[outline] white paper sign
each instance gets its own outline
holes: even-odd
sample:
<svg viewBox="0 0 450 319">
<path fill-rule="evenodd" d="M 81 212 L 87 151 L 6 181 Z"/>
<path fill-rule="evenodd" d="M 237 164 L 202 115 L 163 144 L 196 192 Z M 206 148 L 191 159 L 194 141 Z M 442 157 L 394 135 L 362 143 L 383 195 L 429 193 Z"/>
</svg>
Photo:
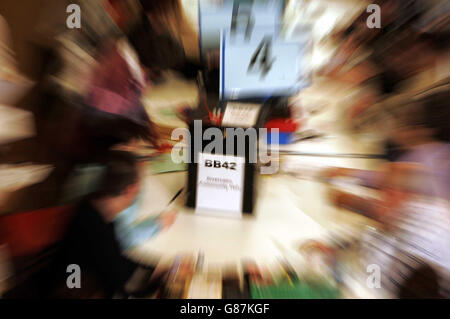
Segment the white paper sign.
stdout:
<svg viewBox="0 0 450 319">
<path fill-rule="evenodd" d="M 235 13 L 236 31 L 246 33 L 248 25 L 251 34 L 253 34 L 255 28 L 261 26 L 271 27 L 273 31 L 277 31 L 281 22 L 284 6 L 284 2 L 279 0 L 238 1 L 232 0 L 215 1 L 207 0 L 199 0 L 199 22 L 200 44 L 202 52 L 219 49 L 220 37 L 220 33 L 222 29 L 231 30 L 233 27 L 233 10 Z"/>
<path fill-rule="evenodd" d="M 231 216 L 240 216 L 242 211 L 244 173 L 244 165 L 245 161 L 244 157 L 239 157 L 227 155 L 222 155 L 199 153 L 198 164 L 197 191 L 196 207 L 198 212 L 204 214 L 205 212 L 214 214 L 214 212 L 229 214 Z"/>
<path fill-rule="evenodd" d="M 289 41 L 279 37 L 267 28 L 255 29 L 253 37 L 247 41 L 241 36 L 231 37 L 230 32 L 223 31 L 221 44 L 220 89 L 220 94 L 223 99 L 233 100 L 245 98 L 264 98 L 270 96 L 289 96 L 294 94 L 302 88 L 308 86 L 309 82 L 304 66 L 307 49 L 307 40 Z"/>
<path fill-rule="evenodd" d="M 247 128 L 255 125 L 261 108 L 261 104 L 241 103 L 233 102 L 229 102 L 226 107 L 224 115 L 222 122 L 222 126 L 241 127 Z"/>
</svg>

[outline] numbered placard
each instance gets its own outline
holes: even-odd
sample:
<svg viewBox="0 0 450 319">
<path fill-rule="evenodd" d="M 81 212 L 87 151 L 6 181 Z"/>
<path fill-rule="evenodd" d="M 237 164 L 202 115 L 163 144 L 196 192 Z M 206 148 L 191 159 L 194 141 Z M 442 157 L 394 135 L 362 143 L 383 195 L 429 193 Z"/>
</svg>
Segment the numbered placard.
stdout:
<svg viewBox="0 0 450 319">
<path fill-rule="evenodd" d="M 230 31 L 233 36 L 239 33 L 244 34 L 247 39 L 251 38 L 256 27 L 263 26 L 270 26 L 275 32 L 280 24 L 285 1 L 283 0 L 199 0 L 199 23 L 200 45 L 203 53 L 212 50 L 218 50 L 220 47 L 220 32 L 224 29 Z"/>
<path fill-rule="evenodd" d="M 239 217 L 242 212 L 244 173 L 245 158 L 241 157 L 226 155 L 222 155 L 203 153 L 199 153 L 198 160 L 197 187 L 197 192 L 196 205 L 197 213 L 220 214 L 218 215 L 227 214 L 234 217 Z"/>
<path fill-rule="evenodd" d="M 304 69 L 304 59 L 307 48 L 307 39 L 300 41 L 287 41 L 279 37 L 268 27 L 255 28 L 252 38 L 247 39 L 242 34 L 232 37 L 229 31 L 223 30 L 222 34 L 221 57 L 221 81 L 220 86 L 222 99 L 263 98 L 270 96 L 289 96 L 294 94 L 302 88 L 309 84 Z"/>
</svg>

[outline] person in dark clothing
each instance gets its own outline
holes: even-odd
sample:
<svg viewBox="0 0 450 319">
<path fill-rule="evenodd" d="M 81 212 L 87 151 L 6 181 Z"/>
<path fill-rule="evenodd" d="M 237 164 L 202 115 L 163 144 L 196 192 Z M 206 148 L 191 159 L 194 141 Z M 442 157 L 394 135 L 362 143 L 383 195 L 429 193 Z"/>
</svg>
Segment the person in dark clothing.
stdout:
<svg viewBox="0 0 450 319">
<path fill-rule="evenodd" d="M 138 266 L 132 261 L 121 255 L 119 245 L 115 237 L 114 228 L 114 224 L 105 219 L 101 212 L 94 207 L 91 203 L 85 203 L 79 208 L 80 213 L 74 222 L 72 232 L 69 236 L 67 245 L 69 250 L 67 261 L 71 264 L 76 264 L 80 266 L 81 271 L 87 269 L 96 274 L 100 285 L 104 288 L 106 295 L 109 296 L 124 289 L 126 283 Z"/>
<path fill-rule="evenodd" d="M 77 143 L 80 150 L 78 156 L 82 161 L 87 162 L 101 158 L 110 149 L 115 146 L 131 144 L 137 140 L 145 140 L 160 150 L 161 145 L 158 130 L 145 109 L 141 98 L 151 84 L 163 79 L 162 72 L 168 70 L 175 70 L 190 78 L 196 77 L 201 66 L 186 56 L 183 39 L 187 37 L 197 44 L 195 31 L 185 31 L 190 29 L 178 0 L 153 0 L 149 1 L 141 0 L 142 14 L 140 21 L 134 26 L 127 27 L 122 36 L 104 40 L 98 47 L 96 57 L 98 62 L 91 74 L 87 91 L 83 100 L 78 131 Z"/>
<path fill-rule="evenodd" d="M 128 39 L 136 51 L 142 64 L 152 72 L 153 80 L 157 80 L 163 70 L 174 70 L 179 72 L 188 78 L 192 78 L 196 76 L 201 67 L 199 63 L 193 59 L 186 56 L 183 40 L 183 33 L 193 42 L 197 45 L 196 35 L 187 22 L 180 3 L 178 0 L 139 0 L 143 10 L 140 22 L 131 29 L 128 33 Z"/>
<path fill-rule="evenodd" d="M 136 286 L 132 281 L 133 274 L 145 268 L 147 279 L 151 274 L 153 269 L 136 263 L 122 255 L 118 241 L 115 236 L 114 219 L 119 213 L 132 204 L 139 190 L 139 183 L 137 163 L 132 154 L 115 150 L 109 157 L 104 178 L 99 190 L 94 196 L 80 204 L 77 214 L 69 230 L 63 245 L 61 257 L 58 264 L 58 270 L 59 274 L 65 273 L 65 278 L 69 275 L 66 271 L 68 265 L 74 264 L 80 266 L 81 276 L 85 273 L 89 273 L 97 280 L 103 291 L 105 297 L 112 297 L 116 295 L 132 295 L 151 292 L 153 285 L 139 282 L 136 289 L 130 285 Z"/>
</svg>

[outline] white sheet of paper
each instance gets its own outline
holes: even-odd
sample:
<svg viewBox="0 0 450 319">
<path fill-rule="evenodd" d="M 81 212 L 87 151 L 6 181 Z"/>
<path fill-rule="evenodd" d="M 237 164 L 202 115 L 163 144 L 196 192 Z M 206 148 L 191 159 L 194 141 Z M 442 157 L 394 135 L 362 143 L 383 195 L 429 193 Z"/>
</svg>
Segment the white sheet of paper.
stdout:
<svg viewBox="0 0 450 319">
<path fill-rule="evenodd" d="M 213 211 L 224 213 L 230 213 L 230 216 L 239 216 L 242 212 L 244 173 L 244 167 L 245 159 L 241 157 L 222 155 L 199 153 L 198 163 L 197 192 L 197 197 L 196 204 L 197 212 L 203 213 Z"/>
<path fill-rule="evenodd" d="M 234 100 L 248 98 L 265 98 L 271 96 L 290 96 L 310 84 L 304 67 L 307 50 L 307 43 L 306 39 L 295 41 L 286 40 L 277 36 L 273 30 L 263 28 L 255 31 L 252 39 L 246 41 L 239 37 L 232 38 L 229 32 L 222 31 L 220 71 L 220 94 L 223 99 Z"/>
<path fill-rule="evenodd" d="M 253 127 L 256 123 L 261 108 L 260 104 L 241 103 L 233 102 L 229 102 L 225 110 L 224 115 L 222 122 L 222 126 L 241 127 Z"/>
</svg>

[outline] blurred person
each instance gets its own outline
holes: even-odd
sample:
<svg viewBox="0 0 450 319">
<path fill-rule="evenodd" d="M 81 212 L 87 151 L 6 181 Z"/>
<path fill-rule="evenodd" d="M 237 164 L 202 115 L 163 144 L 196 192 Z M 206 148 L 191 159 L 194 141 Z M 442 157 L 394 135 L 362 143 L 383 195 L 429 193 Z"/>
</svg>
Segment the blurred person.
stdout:
<svg viewBox="0 0 450 319">
<path fill-rule="evenodd" d="M 403 162 L 418 163 L 430 170 L 430 176 L 428 190 L 429 194 L 450 201 L 450 146 L 449 142 L 450 136 L 450 115 L 448 105 L 450 95 L 450 91 L 442 91 L 406 104 L 402 106 L 402 110 L 403 114 L 400 114 L 392 134 L 391 139 L 399 148 L 400 153 L 395 160 L 397 162 Z M 332 168 L 326 170 L 323 174 L 324 177 L 331 178 L 341 176 L 347 176 L 359 179 L 362 185 L 374 188 L 380 188 L 380 178 L 381 174 L 376 171 L 368 171 L 344 168 Z"/>
<path fill-rule="evenodd" d="M 125 38 L 121 38 L 104 45 L 99 54 L 97 67 L 93 71 L 85 101 L 87 107 L 81 123 L 82 128 L 81 133 L 86 135 L 85 140 L 92 153 L 105 152 L 113 146 L 119 144 L 124 144 L 140 138 L 151 142 L 154 146 L 158 146 L 158 135 L 153 123 L 148 116 L 140 100 L 142 92 L 147 84 L 147 78 L 134 51 Z"/>
<path fill-rule="evenodd" d="M 403 107 L 404 115 L 400 116 L 397 127 L 393 131 L 391 139 L 398 146 L 402 154 L 397 161 L 419 163 L 430 169 L 432 176 L 429 187 L 429 192 L 433 195 L 450 201 L 450 115 L 448 106 L 448 102 L 450 97 L 450 91 L 442 91 L 409 103 Z"/>
<path fill-rule="evenodd" d="M 358 101 L 359 105 L 352 106 L 351 117 L 355 125 L 363 124 L 361 120 L 372 124 L 375 129 L 382 123 L 385 128 L 385 153 L 388 160 L 394 161 L 399 158 L 405 150 L 405 146 L 394 136 L 399 134 L 396 129 L 389 126 L 389 122 L 397 122 L 402 120 L 397 113 L 401 113 L 403 108 L 408 108 L 404 105 L 399 105 L 394 109 L 382 100 L 395 96 L 399 97 L 414 96 L 421 92 L 425 92 L 430 89 L 446 83 L 450 74 L 449 64 L 450 60 L 448 53 L 448 38 L 443 34 L 425 34 L 418 36 L 408 37 L 392 50 L 392 57 L 386 57 L 384 64 L 387 68 L 388 73 L 369 81 L 372 85 L 372 90 L 369 90 L 365 98 Z M 439 140 L 448 141 L 448 121 L 448 111 L 446 110 L 445 93 L 423 100 L 426 104 L 424 110 L 428 117 L 432 112 L 437 119 L 426 119 L 434 130 L 447 131 L 445 138 L 441 131 Z M 364 115 L 365 111 L 370 109 L 369 117 Z M 425 118 L 425 114 L 416 116 Z M 440 122 L 439 127 L 434 127 Z M 371 107 L 378 103 L 377 107 Z M 388 76 L 393 73 L 394 77 Z"/>
<path fill-rule="evenodd" d="M 17 32 L 24 28 L 28 30 L 26 39 L 15 39 L 21 42 L 26 42 L 29 57 L 22 66 L 30 65 L 28 72 L 38 84 L 20 103 L 20 107 L 25 107 L 33 112 L 36 136 L 31 139 L 18 142 L 5 149 L 5 158 L 11 162 L 36 162 L 54 165 L 54 169 L 49 177 L 41 184 L 15 192 L 9 196 L 5 210 L 9 212 L 36 209 L 65 203 L 61 192 L 68 181 L 76 165 L 95 162 L 105 156 L 105 152 L 113 145 L 140 138 L 155 140 L 150 121 L 145 121 L 145 115 L 135 117 L 141 121 L 137 123 L 128 118 L 110 113 L 106 115 L 90 106 L 104 107 L 112 94 L 105 94 L 102 102 L 102 98 L 97 99 L 93 105 L 86 106 L 86 101 L 93 101 L 85 96 L 92 93 L 92 83 L 107 91 L 108 87 L 101 82 L 100 75 L 92 81 L 92 73 L 99 70 L 95 57 L 99 47 L 109 39 L 116 38 L 123 34 L 105 10 L 105 0 L 75 0 L 69 2 L 80 5 L 82 9 L 82 29 L 68 29 L 66 25 L 66 13 L 67 1 L 50 0 L 47 6 L 30 6 L 33 1 L 24 7 L 10 2 L 11 11 L 8 15 Z M 125 88 L 111 106 L 126 105 L 125 100 L 133 106 L 130 84 L 121 82 L 120 86 Z M 18 20 L 23 20 L 29 24 L 23 24 Z M 135 112 L 138 107 L 130 106 Z M 28 16 L 36 16 L 31 21 Z M 123 64 L 118 67 L 123 71 Z M 123 3 L 132 1 L 120 0 Z"/>
<path fill-rule="evenodd" d="M 356 78 L 355 81 L 364 81 L 373 76 L 370 72 L 366 74 L 372 68 L 379 68 L 379 60 L 377 56 L 386 51 L 396 43 L 403 33 L 409 31 L 411 27 L 411 22 L 416 20 L 421 8 L 418 0 L 378 0 L 373 3 L 380 6 L 382 19 L 380 28 L 368 28 L 367 23 L 370 13 L 365 11 L 359 15 L 351 25 L 338 35 L 338 39 L 342 41 L 342 45 L 338 49 L 329 66 L 324 69 L 325 74 L 333 76 L 348 72 L 348 65 L 345 72 L 340 72 L 347 63 L 354 64 L 355 69 L 352 73 L 358 72 L 362 73 L 360 79 Z M 361 63 L 359 55 L 363 55 L 367 59 L 367 51 L 369 59 Z M 344 78 L 351 79 L 351 77 L 344 76 Z M 356 64 L 351 60 L 358 61 Z"/>
<path fill-rule="evenodd" d="M 100 154 L 115 145 L 126 145 L 141 139 L 148 141 L 156 147 L 160 149 L 159 135 L 155 126 L 150 119 L 141 102 L 141 96 L 145 88 L 160 80 L 163 71 L 170 69 L 180 71 L 187 77 L 195 77 L 200 67 L 195 61 L 196 52 L 189 51 L 189 43 L 194 43 L 198 47 L 197 36 L 184 15 L 180 1 L 176 0 L 165 1 L 157 0 L 140 0 L 142 11 L 141 21 L 135 25 L 123 29 L 125 36 L 113 38 L 103 44 L 99 50 L 97 61 L 97 66 L 93 70 L 85 101 L 86 105 L 94 108 L 86 110 L 87 114 L 83 117 L 82 132 L 87 149 L 86 154 Z M 188 51 L 191 59 L 187 57 Z"/>
<path fill-rule="evenodd" d="M 158 81 L 163 71 L 168 70 L 175 70 L 180 72 L 187 77 L 195 77 L 200 67 L 198 63 L 199 56 L 198 37 L 183 11 L 183 8 L 180 0 L 139 0 L 143 10 L 141 20 L 129 33 L 129 41 L 136 50 L 140 60 L 145 67 L 150 70 L 154 80 Z"/>
<path fill-rule="evenodd" d="M 122 253 L 119 241 L 116 236 L 117 216 L 133 204 L 140 189 L 139 170 L 134 156 L 130 153 L 119 151 L 112 151 L 109 156 L 104 177 L 98 192 L 79 205 L 76 216 L 69 230 L 63 245 L 58 263 L 53 266 L 57 268 L 56 273 L 67 277 L 66 270 L 67 266 L 71 264 L 79 265 L 83 276 L 94 279 L 101 288 L 106 298 L 114 296 L 115 294 L 126 295 L 149 292 L 154 288 L 153 283 L 143 282 L 137 283 L 133 282 L 132 277 L 137 271 L 142 272 L 144 268 L 148 272 L 147 280 L 152 272 L 152 268 L 137 263 L 125 257 Z M 166 215 L 160 219 L 161 227 L 168 227 L 174 220 L 173 215 Z M 140 288 L 136 289 L 128 288 L 131 284 Z M 68 292 L 67 288 L 62 290 L 63 294 Z"/>
<path fill-rule="evenodd" d="M 375 105 L 395 95 L 419 89 L 418 85 L 420 81 L 433 81 L 433 76 L 424 75 L 425 71 L 432 69 L 436 63 L 441 63 L 446 61 L 438 61 L 437 56 L 442 55 L 431 42 L 421 35 L 422 30 L 418 27 L 418 23 L 423 15 L 427 14 L 428 9 L 423 2 L 415 0 L 400 1 L 396 0 L 376 1 L 381 8 L 382 23 L 381 28 L 371 29 L 367 27 L 366 22 L 369 13 L 363 12 L 351 26 L 344 31 L 340 37 L 343 43 L 326 71 L 328 75 L 339 78 L 363 89 L 357 98 L 354 104 L 350 106 L 349 119 L 352 128 L 358 130 L 382 116 L 385 112 L 379 109 L 381 104 L 374 108 Z M 387 146 L 390 153 L 392 146 L 391 141 Z M 435 81 L 439 80 L 436 76 Z"/>
<path fill-rule="evenodd" d="M 368 199 L 336 190 L 332 191 L 331 196 L 332 202 L 339 207 L 360 213 L 379 222 L 377 229 L 370 229 L 364 235 L 362 241 L 361 260 L 362 272 L 366 274 L 366 267 L 373 264 L 380 266 L 381 276 L 381 289 L 377 292 L 379 297 L 435 298 L 450 297 L 450 255 L 448 248 L 450 241 L 450 207 L 447 201 L 429 195 L 428 189 L 430 175 L 429 170 L 419 164 L 403 163 L 391 163 L 383 172 L 379 180 L 381 186 L 379 187 L 380 199 Z"/>
<path fill-rule="evenodd" d="M 397 125 L 392 134 L 392 140 L 401 147 L 401 153 L 392 164 L 388 164 L 387 168 L 379 171 L 368 171 L 345 168 L 328 168 L 322 175 L 327 178 L 333 178 L 341 176 L 353 177 L 359 180 L 360 185 L 378 190 L 382 200 L 364 198 L 343 192 L 334 190 L 331 195 L 332 202 L 337 206 L 363 215 L 381 223 L 387 232 L 379 234 L 375 232 L 365 242 L 372 254 L 373 263 L 378 264 L 386 262 L 383 266 L 388 278 L 386 285 L 390 285 L 390 292 L 397 296 L 436 297 L 449 295 L 448 279 L 450 266 L 448 247 L 450 240 L 450 206 L 450 173 L 449 116 L 448 109 L 449 91 L 443 91 L 408 103 L 402 107 L 403 114 L 400 114 Z M 425 282 L 432 283 L 423 277 L 435 278 L 435 289 L 425 286 Z M 421 284 L 413 283 L 420 277 Z M 415 293 L 411 289 L 423 289 Z"/>
</svg>

